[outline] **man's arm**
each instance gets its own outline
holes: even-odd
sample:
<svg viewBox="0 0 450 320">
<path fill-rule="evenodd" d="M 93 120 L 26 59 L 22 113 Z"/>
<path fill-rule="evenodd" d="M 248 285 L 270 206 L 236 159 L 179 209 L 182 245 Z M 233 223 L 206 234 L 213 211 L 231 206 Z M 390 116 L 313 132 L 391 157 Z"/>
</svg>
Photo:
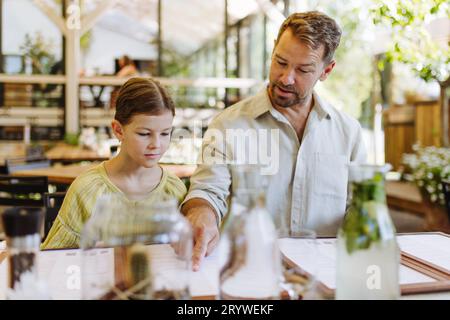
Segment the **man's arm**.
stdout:
<svg viewBox="0 0 450 320">
<path fill-rule="evenodd" d="M 194 246 L 192 258 L 193 266 L 193 271 L 198 271 L 203 257 L 208 256 L 217 245 L 219 240 L 219 234 L 217 214 L 214 209 L 209 203 L 209 202 L 201 198 L 192 198 L 182 205 L 181 211 L 186 217 L 188 219 L 192 226 L 194 237 Z"/>
<path fill-rule="evenodd" d="M 197 168 L 190 180 L 190 189 L 184 201 L 181 206 L 181 211 L 185 215 L 192 225 L 194 241 L 193 262 L 193 269 L 197 271 L 204 256 L 210 254 L 217 245 L 219 238 L 219 228 L 220 222 L 223 216 L 227 211 L 227 200 L 230 194 L 231 176 L 226 161 L 227 157 L 225 147 L 225 130 L 221 124 L 213 121 L 210 125 L 204 136 L 202 146 L 202 150 Z"/>
</svg>

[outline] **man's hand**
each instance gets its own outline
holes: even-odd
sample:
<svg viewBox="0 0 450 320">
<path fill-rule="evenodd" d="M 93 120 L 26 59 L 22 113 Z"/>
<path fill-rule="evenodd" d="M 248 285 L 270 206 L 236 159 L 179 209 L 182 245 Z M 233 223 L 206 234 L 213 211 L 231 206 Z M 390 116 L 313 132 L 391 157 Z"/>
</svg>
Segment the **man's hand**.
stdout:
<svg viewBox="0 0 450 320">
<path fill-rule="evenodd" d="M 194 245 L 192 258 L 193 268 L 194 271 L 198 271 L 203 258 L 209 255 L 217 245 L 219 240 L 219 232 L 215 212 L 206 200 L 195 198 L 190 200 L 183 205 L 182 211 L 191 224 L 192 225 L 194 240 Z"/>
</svg>

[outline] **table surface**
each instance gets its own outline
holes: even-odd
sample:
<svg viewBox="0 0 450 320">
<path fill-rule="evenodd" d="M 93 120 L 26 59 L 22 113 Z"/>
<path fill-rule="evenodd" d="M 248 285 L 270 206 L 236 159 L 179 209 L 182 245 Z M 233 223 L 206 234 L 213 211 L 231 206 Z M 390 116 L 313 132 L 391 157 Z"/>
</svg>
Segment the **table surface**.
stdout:
<svg viewBox="0 0 450 320">
<path fill-rule="evenodd" d="M 8 158 L 15 158 L 24 157 L 26 153 L 26 149 L 25 144 L 21 143 L 13 142 L 3 142 L 1 143 L 0 144 L 0 165 L 5 165 L 5 160 Z"/>
<path fill-rule="evenodd" d="M 110 157 L 106 156 L 100 155 L 95 151 L 85 148 L 78 146 L 69 145 L 64 143 L 59 143 L 50 149 L 45 153 L 47 158 L 54 161 L 87 161 L 106 160 Z"/>
<path fill-rule="evenodd" d="M 46 168 L 42 168 L 26 170 L 19 170 L 11 174 L 17 176 L 47 176 L 50 183 L 70 184 L 74 181 L 77 176 L 99 164 L 99 162 L 93 162 L 95 163 L 66 165 L 62 166 L 60 165 Z M 173 173 L 180 178 L 186 178 L 191 176 L 195 170 L 196 165 L 186 165 L 164 164 L 160 164 L 162 168 L 163 168 Z"/>
<path fill-rule="evenodd" d="M 75 179 L 75 178 L 84 172 L 98 165 L 98 163 L 90 163 L 88 164 L 81 164 L 65 165 L 63 166 L 59 165 L 46 168 L 41 168 L 25 170 L 20 170 L 12 173 L 11 175 L 18 176 L 47 176 L 50 183 L 71 184 Z"/>
<path fill-rule="evenodd" d="M 95 161 L 106 160 L 109 158 L 106 156 L 100 155 L 95 151 L 78 146 L 69 145 L 65 143 L 61 142 L 55 145 L 45 152 L 45 156 L 49 159 L 53 161 L 66 161 L 70 162 L 87 161 Z M 20 158 L 26 156 L 26 145 L 22 142 L 2 142 L 0 145 L 0 165 L 4 165 L 7 158 Z"/>
<path fill-rule="evenodd" d="M 413 202 L 422 203 L 422 197 L 418 187 L 412 182 L 402 181 L 386 181 L 385 186 L 387 196 L 401 198 Z"/>
<path fill-rule="evenodd" d="M 47 280 L 51 281 L 51 278 L 70 277 L 71 274 L 58 269 L 63 268 L 68 263 L 73 263 L 74 252 L 78 252 L 80 249 L 69 249 L 67 250 L 55 250 L 59 252 L 59 260 L 53 261 L 54 265 L 52 268 L 52 272 L 56 272 L 58 274 L 49 275 Z M 218 255 L 214 253 L 209 257 L 205 258 L 202 269 L 207 268 L 204 270 L 199 272 L 199 274 L 193 273 L 192 276 L 195 277 L 197 276 L 196 280 L 201 280 L 197 278 L 205 277 L 203 281 L 211 281 L 211 279 L 219 279 L 214 274 L 220 272 L 216 265 L 218 262 Z M 5 298 L 6 283 L 7 271 L 6 267 L 5 242 L 0 242 L 0 281 L 0 300 Z M 450 300 L 450 291 L 444 292 L 417 294 L 405 295 L 400 297 L 401 300 L 406 300 L 415 299 L 426 300 L 430 299 L 437 300 Z M 65 292 L 58 291 L 58 294 L 64 294 L 60 299 L 75 299 L 78 295 L 73 292 L 69 292 L 70 290 L 66 289 Z M 209 294 L 194 296 L 193 299 L 214 299 L 215 295 L 214 292 L 209 292 L 212 289 L 208 289 L 208 293 Z M 52 250 L 41 252 L 44 254 L 52 254 Z M 198 281 L 195 281 L 190 284 L 195 286 L 202 285 L 200 284 L 194 284 Z M 61 261 L 61 259 L 69 259 L 66 261 Z M 217 286 L 216 288 L 213 290 L 217 290 Z"/>
</svg>

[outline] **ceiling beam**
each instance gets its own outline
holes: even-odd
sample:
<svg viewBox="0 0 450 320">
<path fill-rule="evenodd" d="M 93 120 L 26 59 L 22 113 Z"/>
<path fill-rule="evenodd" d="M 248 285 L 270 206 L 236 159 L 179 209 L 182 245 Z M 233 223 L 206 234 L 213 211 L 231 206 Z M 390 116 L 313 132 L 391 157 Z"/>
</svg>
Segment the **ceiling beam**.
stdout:
<svg viewBox="0 0 450 320">
<path fill-rule="evenodd" d="M 95 9 L 93 12 L 86 16 L 82 18 L 81 22 L 81 26 L 80 35 L 81 36 L 92 28 L 101 17 L 102 16 L 111 8 L 115 5 L 117 0 L 103 0 Z"/>
<path fill-rule="evenodd" d="M 284 20 L 285 20 L 285 16 L 280 11 L 270 0 L 255 0 L 262 11 L 269 19 L 270 20 L 275 23 L 281 25 Z"/>
<path fill-rule="evenodd" d="M 48 5 L 42 0 L 33 0 L 33 2 L 41 12 L 43 12 L 57 27 L 63 34 L 64 36 L 67 35 L 67 27 L 66 27 L 64 19 L 57 13 L 53 10 L 53 8 Z"/>
</svg>

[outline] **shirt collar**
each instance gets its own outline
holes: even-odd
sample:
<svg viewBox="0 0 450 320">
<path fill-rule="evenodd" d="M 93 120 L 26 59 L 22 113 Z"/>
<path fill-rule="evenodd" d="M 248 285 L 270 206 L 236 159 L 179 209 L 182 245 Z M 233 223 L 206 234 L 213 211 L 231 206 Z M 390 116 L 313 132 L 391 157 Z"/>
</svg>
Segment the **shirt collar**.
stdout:
<svg viewBox="0 0 450 320">
<path fill-rule="evenodd" d="M 253 99 L 252 114 L 254 119 L 258 118 L 258 117 L 267 112 L 270 112 L 273 107 L 271 103 L 270 99 L 268 95 L 267 88 L 264 88 L 257 93 L 254 100 Z"/>
<path fill-rule="evenodd" d="M 313 90 L 313 94 L 314 104 L 313 109 L 317 112 L 320 120 L 325 119 L 323 118 L 330 119 L 331 119 L 332 114 L 331 109 L 331 107 L 327 102 L 320 98 L 318 94 L 314 91 Z"/>
</svg>

